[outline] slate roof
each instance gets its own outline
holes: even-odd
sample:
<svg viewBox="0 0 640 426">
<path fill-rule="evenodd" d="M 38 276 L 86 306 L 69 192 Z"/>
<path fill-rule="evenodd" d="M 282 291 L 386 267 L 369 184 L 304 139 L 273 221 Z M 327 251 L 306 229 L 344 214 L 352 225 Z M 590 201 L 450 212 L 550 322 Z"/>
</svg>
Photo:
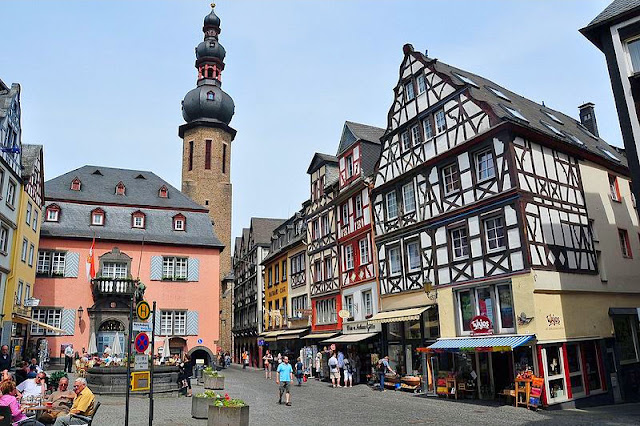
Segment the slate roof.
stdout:
<svg viewBox="0 0 640 426">
<path fill-rule="evenodd" d="M 26 144 L 22 144 L 22 177 L 27 180 L 31 175 L 33 173 L 33 169 L 36 162 L 40 157 L 43 146 L 41 145 Z"/>
<path fill-rule="evenodd" d="M 145 243 L 155 243 L 177 245 L 202 246 L 222 249 L 224 246 L 214 233 L 210 218 L 206 212 L 179 211 L 167 209 L 148 209 L 135 207 L 94 205 L 74 202 L 56 202 L 60 209 L 59 222 L 53 222 L 43 221 L 41 229 L 41 237 L 78 238 L 90 239 L 95 235 L 96 239 L 140 242 L 144 239 Z M 98 207 L 105 211 L 104 226 L 90 226 L 91 212 Z M 145 229 L 131 228 L 132 213 L 139 210 L 145 214 Z M 178 212 L 186 217 L 186 231 L 173 231 L 173 218 Z M 46 206 L 55 204 L 47 200 Z"/>
<path fill-rule="evenodd" d="M 5 84 L 1 79 L 0 81 L 0 118 L 5 117 L 11 105 L 11 102 L 16 93 L 20 91 L 20 85 L 14 82 L 10 87 Z"/>
<path fill-rule="evenodd" d="M 286 221 L 286 219 L 266 218 L 261 218 L 251 217 L 251 231 L 253 236 L 254 244 L 262 246 L 269 245 L 271 244 L 271 237 L 275 229 L 279 226 Z"/>
<path fill-rule="evenodd" d="M 433 61 L 436 71 L 447 75 L 458 87 L 467 86 L 472 97 L 489 105 L 495 114 L 503 121 L 510 121 L 550 136 L 566 144 L 586 150 L 617 166 L 627 166 L 626 158 L 622 149 L 610 145 L 602 139 L 593 135 L 577 120 L 563 113 L 525 98 L 481 76 L 454 67 L 435 59 L 425 57 L 422 53 L 418 53 L 426 62 Z M 510 108 L 519 112 L 526 120 L 519 119 L 510 113 L 506 108 Z M 498 89 L 508 100 L 501 97 L 489 88 Z M 460 76 L 471 80 L 474 84 L 467 83 Z M 610 153 L 619 160 L 618 162 L 605 153 Z M 557 122 L 546 113 L 551 114 L 562 123 Z M 562 134 L 556 134 L 549 126 L 553 127 Z M 573 137 L 581 142 L 576 142 Z"/>
<path fill-rule="evenodd" d="M 613 21 L 622 15 L 632 11 L 637 8 L 640 8 L 640 0 L 615 0 L 610 4 L 599 14 L 584 28 L 581 31 L 605 24 L 610 21 Z"/>
<path fill-rule="evenodd" d="M 335 156 L 327 154 L 319 153 L 316 152 L 313 157 L 311 162 L 306 173 L 310 174 L 319 168 L 325 163 L 333 163 L 338 164 L 338 158 Z"/>
<path fill-rule="evenodd" d="M 279 226 L 273 230 L 272 235 L 277 236 L 279 235 L 280 231 L 284 231 L 285 240 L 282 247 L 278 248 L 275 250 L 270 249 L 269 252 L 262 262 L 263 265 L 275 257 L 277 257 L 290 248 L 304 239 L 306 235 L 306 227 L 304 227 L 301 233 L 297 236 L 293 233 L 288 233 L 289 227 L 295 227 L 295 223 L 300 220 L 304 220 L 301 218 L 304 214 L 304 210 L 297 212 Z"/>
<path fill-rule="evenodd" d="M 376 144 L 381 144 L 380 139 L 385 134 L 385 129 L 359 123 L 349 121 L 345 121 L 343 132 L 339 145 L 337 155 L 338 157 L 352 146 L 357 141 L 367 141 Z M 352 137 L 344 133 L 348 131 Z"/>
<path fill-rule="evenodd" d="M 86 165 L 45 182 L 45 191 L 48 200 L 67 200 L 71 201 L 129 205 L 182 209 L 193 209 L 207 212 L 206 208 L 198 204 L 152 172 L 146 171 Z M 124 184 L 126 189 L 124 196 L 115 194 L 115 187 L 121 180 Z M 71 183 L 76 176 L 82 182 L 80 191 L 71 190 Z M 162 198 L 158 196 L 159 190 L 164 184 L 168 189 L 168 198 Z"/>
<path fill-rule="evenodd" d="M 368 142 L 361 142 L 361 169 L 363 177 L 368 177 L 374 175 L 376 165 L 379 159 L 382 148 L 381 144 L 376 144 Z"/>
</svg>

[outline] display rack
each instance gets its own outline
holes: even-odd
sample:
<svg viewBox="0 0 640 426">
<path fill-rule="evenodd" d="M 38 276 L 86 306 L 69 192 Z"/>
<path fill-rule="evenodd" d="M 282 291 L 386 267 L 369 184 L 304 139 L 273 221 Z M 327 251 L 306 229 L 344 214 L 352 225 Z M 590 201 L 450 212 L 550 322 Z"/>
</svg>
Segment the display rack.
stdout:
<svg viewBox="0 0 640 426">
<path fill-rule="evenodd" d="M 515 379 L 515 407 L 522 406 L 529 408 L 529 404 L 531 385 L 531 379 Z"/>
</svg>

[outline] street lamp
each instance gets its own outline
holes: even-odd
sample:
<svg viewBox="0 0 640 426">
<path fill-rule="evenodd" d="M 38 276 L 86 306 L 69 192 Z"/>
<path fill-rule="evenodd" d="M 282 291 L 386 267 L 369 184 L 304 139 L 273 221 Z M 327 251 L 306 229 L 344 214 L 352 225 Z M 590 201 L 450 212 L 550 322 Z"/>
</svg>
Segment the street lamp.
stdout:
<svg viewBox="0 0 640 426">
<path fill-rule="evenodd" d="M 83 313 L 84 311 L 81 305 L 78 309 L 78 319 L 81 320 L 82 318 Z"/>
</svg>

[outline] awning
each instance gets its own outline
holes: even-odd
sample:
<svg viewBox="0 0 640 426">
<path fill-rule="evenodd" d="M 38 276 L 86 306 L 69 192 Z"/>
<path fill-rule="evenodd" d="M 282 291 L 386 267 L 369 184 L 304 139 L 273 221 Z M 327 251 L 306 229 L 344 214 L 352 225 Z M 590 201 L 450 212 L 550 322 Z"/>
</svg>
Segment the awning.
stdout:
<svg viewBox="0 0 640 426">
<path fill-rule="evenodd" d="M 512 335 L 510 336 L 494 336 L 440 339 L 426 349 L 426 351 L 448 351 L 452 352 L 465 351 L 472 351 L 501 352 L 510 351 L 517 347 L 526 343 L 535 338 L 535 335 Z"/>
<path fill-rule="evenodd" d="M 356 343 L 365 340 L 378 334 L 377 332 L 375 333 L 360 333 L 348 334 L 339 336 L 332 338 L 330 338 L 320 342 L 321 343 L 340 343 L 344 344 L 349 343 Z"/>
<path fill-rule="evenodd" d="M 322 333 L 310 334 L 303 337 L 306 339 L 326 339 L 334 336 L 338 333 L 334 332 L 328 332 L 326 333 Z"/>
<path fill-rule="evenodd" d="M 258 339 L 262 339 L 266 341 L 275 341 L 276 339 L 276 337 L 279 332 L 280 331 L 272 331 L 268 332 L 265 332 L 259 335 L 258 338 Z"/>
<path fill-rule="evenodd" d="M 35 320 L 35 319 L 21 315 L 13 313 L 12 316 L 12 320 L 18 323 L 25 324 L 31 324 L 58 333 L 65 334 L 65 330 L 55 327 L 43 322 Z"/>
<path fill-rule="evenodd" d="M 281 330 L 277 335 L 276 340 L 289 340 L 296 339 L 300 338 L 302 334 L 308 331 L 308 328 L 305 328 L 301 329 Z"/>
<path fill-rule="evenodd" d="M 398 322 L 414 320 L 419 320 L 422 314 L 425 310 L 429 309 L 433 306 L 430 306 L 390 311 L 384 312 L 380 312 L 371 317 L 368 321 L 370 323 L 383 323 Z"/>
</svg>

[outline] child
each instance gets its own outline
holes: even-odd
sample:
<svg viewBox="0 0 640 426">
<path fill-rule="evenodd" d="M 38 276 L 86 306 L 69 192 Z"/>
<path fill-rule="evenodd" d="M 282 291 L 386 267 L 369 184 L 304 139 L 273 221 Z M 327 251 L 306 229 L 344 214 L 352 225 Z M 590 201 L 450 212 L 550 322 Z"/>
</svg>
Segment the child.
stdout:
<svg viewBox="0 0 640 426">
<path fill-rule="evenodd" d="M 304 373 L 303 374 L 304 367 L 302 361 L 301 363 L 301 358 L 297 358 L 297 362 L 295 366 L 296 376 L 298 382 L 298 386 L 301 386 L 302 384 L 303 377 Z"/>
</svg>

